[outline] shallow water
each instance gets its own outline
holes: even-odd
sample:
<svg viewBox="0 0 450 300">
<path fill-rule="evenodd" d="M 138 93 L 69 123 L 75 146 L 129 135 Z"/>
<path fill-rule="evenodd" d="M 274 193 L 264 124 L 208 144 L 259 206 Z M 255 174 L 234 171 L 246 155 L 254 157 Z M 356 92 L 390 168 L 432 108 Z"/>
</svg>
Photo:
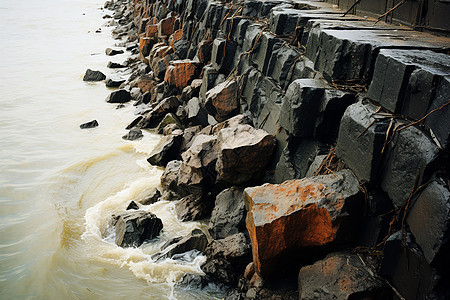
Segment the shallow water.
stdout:
<svg viewBox="0 0 450 300">
<path fill-rule="evenodd" d="M 155 214 L 163 220 L 164 230 L 160 238 L 139 248 L 123 249 L 115 245 L 108 225 L 111 214 L 123 211 L 132 199 L 136 201 L 144 198 L 158 185 L 162 170 L 148 164 L 145 159 L 160 139 L 157 135 L 147 132 L 142 140 L 134 142 L 121 140 L 127 126 L 134 117 L 132 104 L 120 109 L 103 101 L 111 91 L 102 82 L 88 83 L 81 81 L 86 68 L 102 70 L 107 76 L 114 72 L 105 67 L 109 60 L 120 62 L 126 59 L 126 54 L 108 58 L 104 53 L 104 49 L 113 45 L 107 20 L 103 20 L 102 2 L 83 0 L 59 0 L 9 1 L 1 0 L 0 5 L 0 106 L 0 299 L 93 299 L 108 298 L 117 299 L 126 297 L 160 299 L 210 299 L 219 296 L 196 291 L 186 291 L 173 288 L 175 282 L 186 272 L 201 273 L 199 266 L 205 257 L 197 256 L 192 260 L 167 260 L 156 263 L 150 258 L 166 240 L 186 234 L 203 225 L 197 222 L 179 222 L 174 212 L 174 202 L 159 202 L 142 208 Z M 96 128 L 81 131 L 79 125 L 97 118 L 100 125 Z M 94 33 L 100 27 L 102 33 Z"/>
</svg>

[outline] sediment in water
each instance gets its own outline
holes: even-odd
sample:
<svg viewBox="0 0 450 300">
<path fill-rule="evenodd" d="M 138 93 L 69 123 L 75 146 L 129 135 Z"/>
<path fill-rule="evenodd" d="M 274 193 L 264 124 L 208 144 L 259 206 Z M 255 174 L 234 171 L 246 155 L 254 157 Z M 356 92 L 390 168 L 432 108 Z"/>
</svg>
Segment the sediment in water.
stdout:
<svg viewBox="0 0 450 300">
<path fill-rule="evenodd" d="M 444 283 L 448 280 L 449 260 L 444 253 L 449 246 L 449 124 L 448 79 L 450 75 L 449 39 L 383 24 L 374 27 L 370 21 L 353 16 L 339 17 L 335 7 L 322 3 L 300 1 L 234 1 L 220 2 L 205 0 L 175 1 L 108 1 L 104 6 L 115 11 L 113 18 L 119 23 L 113 34 L 133 54 L 127 62 L 131 75 L 119 88 L 128 92 L 139 116 L 127 128 L 154 129 L 165 135 L 149 160 L 152 164 L 167 166 L 161 180 L 165 198 L 182 199 L 175 208 L 179 218 L 188 221 L 208 218 L 213 213 L 208 230 L 213 234 L 203 252 L 208 258 L 201 268 L 206 275 L 186 275 L 181 282 L 183 286 L 202 288 L 213 282 L 225 286 L 229 299 L 278 297 L 308 299 L 312 297 L 348 297 L 367 296 L 386 299 L 396 294 L 407 298 L 444 297 L 450 292 Z M 342 257 L 353 263 L 343 266 Z M 424 55 L 433 63 L 424 62 Z"/>
</svg>

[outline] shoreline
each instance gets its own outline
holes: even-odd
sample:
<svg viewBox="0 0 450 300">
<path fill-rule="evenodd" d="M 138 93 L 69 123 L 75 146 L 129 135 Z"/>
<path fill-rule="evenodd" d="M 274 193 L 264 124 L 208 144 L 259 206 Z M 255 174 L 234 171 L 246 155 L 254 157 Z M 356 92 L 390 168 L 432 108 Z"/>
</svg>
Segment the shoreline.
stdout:
<svg viewBox="0 0 450 300">
<path fill-rule="evenodd" d="M 162 191 L 152 199 L 180 199 L 175 208 L 181 221 L 209 220 L 208 235 L 194 234 L 161 250 L 161 255 L 170 256 L 193 250 L 201 251 L 208 259 L 202 266 L 203 276 L 188 274 L 180 281 L 179 286 L 202 289 L 214 283 L 227 291 L 227 299 L 310 298 L 326 286 L 335 297 L 348 297 L 361 294 L 385 299 L 397 296 L 411 298 L 433 295 L 438 298 L 450 292 L 443 284 L 448 278 L 447 260 L 443 254 L 448 245 L 449 220 L 448 119 L 448 88 L 450 39 L 430 39 L 430 35 L 383 24 L 374 29 L 370 20 L 354 16 L 340 17 L 335 7 L 323 3 L 308 10 L 293 6 L 286 1 L 246 1 L 233 4 L 200 0 L 179 3 L 175 1 L 107 1 L 104 7 L 114 11 L 112 18 L 118 22 L 112 37 L 127 39 L 118 45 L 131 52 L 127 62 L 110 67 L 124 68 L 131 76 L 124 81 L 109 82 L 110 86 L 120 86 L 106 100 L 118 107 L 133 100 L 138 117 L 126 127 L 130 132 L 123 139 L 140 139 L 144 130 L 151 130 L 164 135 L 148 159 L 150 164 L 166 168 L 161 178 Z M 426 79 L 419 86 L 414 76 L 438 78 L 431 93 L 412 94 L 413 89 L 427 90 Z M 412 270 L 403 267 L 409 261 L 404 257 L 412 257 L 417 263 Z M 428 102 L 427 108 L 416 103 L 419 96 Z M 348 287 L 336 286 L 333 282 L 351 281 Z M 329 275 L 320 270 L 327 265 L 333 270 Z M 423 226 L 433 228 L 432 234 L 423 233 Z M 426 56 L 432 63 L 415 61 Z M 424 209 L 432 198 L 431 211 Z M 290 26 L 294 21 L 302 27 Z M 396 117 L 399 111 L 406 117 Z"/>
</svg>

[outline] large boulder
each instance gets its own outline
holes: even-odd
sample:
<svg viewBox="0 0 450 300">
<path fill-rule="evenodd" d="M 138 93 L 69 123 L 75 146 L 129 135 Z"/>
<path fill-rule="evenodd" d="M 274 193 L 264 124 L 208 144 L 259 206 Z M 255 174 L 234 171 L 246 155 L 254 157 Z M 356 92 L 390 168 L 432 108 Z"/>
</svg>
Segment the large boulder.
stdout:
<svg viewBox="0 0 450 300">
<path fill-rule="evenodd" d="M 107 97 L 106 102 L 111 103 L 125 103 L 130 101 L 131 100 L 131 96 L 130 92 L 124 89 L 121 89 L 113 92 Z"/>
<path fill-rule="evenodd" d="M 174 113 L 177 109 L 180 104 L 176 96 L 170 96 L 172 97 L 165 98 L 150 111 L 145 113 L 144 117 L 139 117 L 130 125 L 136 125 L 141 128 L 156 128 L 159 124 L 168 113 Z"/>
<path fill-rule="evenodd" d="M 314 248 L 319 251 L 325 247 L 352 239 L 352 232 L 348 227 L 352 225 L 358 217 L 356 213 L 362 207 L 363 203 L 358 181 L 351 171 L 343 170 L 333 174 L 288 181 L 278 185 L 266 184 L 259 186 L 245 189 L 244 195 L 247 212 L 246 224 L 252 242 L 253 258 L 257 270 L 263 277 L 273 275 L 273 271 L 281 266 L 295 266 L 299 253 L 307 248 Z M 293 257 L 289 254 L 295 253 L 297 257 Z"/>
<path fill-rule="evenodd" d="M 218 157 L 216 165 L 216 169 L 221 179 L 232 184 L 240 184 L 254 180 L 258 180 L 263 174 L 267 165 L 270 161 L 275 144 L 275 137 L 262 130 L 258 130 L 249 125 L 238 125 L 237 127 L 225 128 L 220 131 L 218 135 Z"/>
<path fill-rule="evenodd" d="M 201 64 L 198 62 L 190 60 L 177 60 L 172 62 L 172 64 L 167 68 L 164 79 L 169 85 L 182 89 L 185 87 L 194 79 L 199 75 L 201 68 Z"/>
<path fill-rule="evenodd" d="M 193 221 L 200 220 L 206 218 L 210 214 L 212 207 L 211 203 L 210 203 L 205 199 L 203 199 L 202 195 L 191 194 L 191 195 L 185 197 L 175 204 L 175 210 L 178 218 L 182 221 Z"/>
<path fill-rule="evenodd" d="M 180 134 L 175 134 L 171 135 L 163 136 L 148 158 L 148 162 L 153 165 L 161 166 L 165 166 L 169 161 L 173 161 L 179 157 L 179 150 L 181 143 L 182 139 L 182 135 L 180 130 Z"/>
<path fill-rule="evenodd" d="M 175 255 L 184 253 L 195 249 L 196 250 L 202 252 L 204 251 L 208 243 L 207 236 L 199 229 L 195 229 L 189 235 L 180 238 L 166 246 L 167 245 L 163 245 L 163 249 L 161 253 L 155 254 L 152 258 L 157 260 L 167 258 L 174 258 Z"/>
<path fill-rule="evenodd" d="M 240 107 L 238 94 L 237 83 L 235 80 L 228 80 L 218 85 L 206 92 L 206 99 L 204 105 L 209 114 L 213 115 L 219 122 L 221 122 L 235 115 L 239 112 Z"/>
<path fill-rule="evenodd" d="M 164 189 L 174 191 L 178 191 L 178 175 L 181 165 L 182 161 L 178 160 L 175 160 L 168 162 L 162 175 L 161 176 L 161 184 Z"/>
<path fill-rule="evenodd" d="M 155 215 L 149 212 L 146 212 L 142 210 L 130 210 L 132 211 L 127 211 L 118 215 L 113 216 L 113 224 L 115 227 L 116 238 L 115 243 L 121 247 L 138 247 L 146 240 L 153 239 L 159 235 L 163 227 L 162 221 Z"/>
<path fill-rule="evenodd" d="M 243 194 L 243 188 L 232 187 L 223 191 L 217 195 L 214 208 L 209 223 L 209 232 L 214 239 L 222 239 L 237 233 L 242 232 L 245 227 L 245 208 Z"/>
<path fill-rule="evenodd" d="M 100 81 L 106 79 L 106 77 L 101 71 L 95 70 L 87 69 L 83 78 L 83 81 Z"/>
<path fill-rule="evenodd" d="M 299 295 L 299 299 L 375 299 L 388 299 L 390 295 L 389 291 L 384 284 L 383 280 L 374 274 L 374 271 L 369 268 L 360 258 L 357 254 L 335 253 L 309 266 L 304 267 L 300 270 L 298 279 Z"/>
</svg>

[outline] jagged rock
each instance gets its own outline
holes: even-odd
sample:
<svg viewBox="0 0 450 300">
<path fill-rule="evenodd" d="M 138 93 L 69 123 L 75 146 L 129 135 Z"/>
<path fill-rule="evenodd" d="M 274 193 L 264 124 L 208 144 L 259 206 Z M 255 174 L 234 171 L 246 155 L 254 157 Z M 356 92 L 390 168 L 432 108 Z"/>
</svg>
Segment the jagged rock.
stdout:
<svg viewBox="0 0 450 300">
<path fill-rule="evenodd" d="M 108 62 L 107 67 L 113 69 L 121 68 L 125 68 L 129 65 L 128 64 L 127 62 L 117 63 L 119 62 L 110 62 L 112 61 Z"/>
<path fill-rule="evenodd" d="M 118 87 L 127 80 L 123 79 L 118 79 L 108 78 L 105 83 L 107 87 Z"/>
<path fill-rule="evenodd" d="M 216 175 L 214 168 L 217 157 L 217 152 L 215 146 L 217 139 L 215 136 L 197 134 L 190 148 L 182 154 L 183 162 L 181 166 L 178 178 L 178 185 L 191 193 L 201 193 L 204 188 L 210 188 L 215 179 Z"/>
<path fill-rule="evenodd" d="M 87 69 L 83 78 L 83 81 L 100 81 L 105 79 L 106 77 L 101 71 L 95 70 Z"/>
<path fill-rule="evenodd" d="M 382 189 L 387 193 L 392 200 L 395 207 L 398 208 L 402 206 L 411 194 L 416 181 L 418 179 L 417 184 L 421 184 L 425 170 L 430 163 L 437 157 L 439 150 L 430 138 L 417 128 L 411 126 L 396 133 L 386 149 L 387 155 L 383 167 L 381 176 L 382 180 L 381 185 Z"/>
<path fill-rule="evenodd" d="M 193 126 L 189 127 L 184 130 L 183 139 L 180 150 L 181 152 L 185 152 L 192 144 L 194 140 L 195 135 L 201 131 L 202 127 L 201 125 L 196 125 L 198 126 Z"/>
<path fill-rule="evenodd" d="M 215 69 L 219 70 L 224 73 L 228 73 L 233 70 L 234 58 L 237 47 L 237 44 L 232 41 L 222 38 L 216 38 L 213 42 L 212 46 L 211 59 L 212 65 Z"/>
<path fill-rule="evenodd" d="M 132 211 L 128 211 L 116 216 L 117 220 L 115 224 L 116 239 L 115 242 L 119 247 L 138 247 L 146 240 L 153 239 L 159 235 L 163 227 L 162 221 L 154 214 L 140 210 L 134 210 Z"/>
<path fill-rule="evenodd" d="M 348 107 L 342 118 L 337 141 L 336 152 L 337 156 L 344 161 L 347 166 L 351 168 L 361 182 L 370 182 L 376 179 L 381 161 L 381 151 L 386 139 L 386 133 L 389 123 L 385 120 L 375 119 L 373 115 L 376 111 L 377 107 L 369 103 L 363 103 L 359 102 Z"/>
<path fill-rule="evenodd" d="M 208 114 L 205 110 L 200 104 L 200 102 L 198 98 L 194 97 L 187 102 L 185 109 L 187 112 L 188 121 L 192 123 L 193 124 L 198 124 L 203 126 L 207 126 L 208 124 Z"/>
<path fill-rule="evenodd" d="M 213 280 L 227 284 L 231 284 L 237 280 L 237 276 L 242 274 L 245 268 L 251 259 L 251 246 L 247 237 L 242 233 L 237 233 L 226 238 L 212 241 L 205 249 L 204 253 L 207 257 L 207 260 L 205 264 L 201 266 L 202 270 Z"/>
<path fill-rule="evenodd" d="M 126 210 L 139 210 L 139 206 L 133 201 L 132 200 L 128 206 L 127 206 Z"/>
<path fill-rule="evenodd" d="M 390 236 L 386 242 L 383 251 L 383 259 L 380 268 L 379 273 L 388 280 L 405 299 L 445 299 L 445 296 L 431 295 L 437 286 L 438 281 L 434 273 L 434 271 L 426 261 L 422 253 L 418 247 L 413 241 L 412 233 L 404 232 L 403 238 L 401 230 Z M 444 289 L 448 290 L 448 284 L 444 283 Z"/>
<path fill-rule="evenodd" d="M 131 97 L 130 92 L 124 89 L 121 89 L 113 92 L 107 97 L 106 102 L 111 103 L 125 103 L 130 101 L 131 99 Z"/>
<path fill-rule="evenodd" d="M 221 122 L 235 115 L 239 112 L 239 101 L 237 91 L 237 84 L 235 80 L 228 80 L 218 85 L 210 90 L 206 94 L 206 99 L 204 105 L 207 111 L 212 115 L 220 122 Z"/>
<path fill-rule="evenodd" d="M 122 54 L 125 52 L 122 50 L 120 50 L 108 48 L 105 51 L 106 55 L 108 56 L 112 56 L 120 54 Z"/>
<path fill-rule="evenodd" d="M 317 262 L 312 265 L 304 267 L 300 270 L 298 278 L 299 294 L 299 299 L 355 299 L 361 297 L 365 299 L 388 299 L 390 295 L 390 291 L 385 285 L 381 278 L 374 274 L 375 272 L 361 260 L 357 254 L 337 253 L 329 255 L 324 259 Z"/>
<path fill-rule="evenodd" d="M 143 137 L 142 130 L 136 127 L 133 127 L 126 135 L 122 136 L 122 139 L 126 140 L 130 140 L 131 141 L 140 139 Z"/>
<path fill-rule="evenodd" d="M 181 144 L 182 138 L 182 134 L 173 135 L 163 136 L 160 141 L 154 149 L 147 160 L 150 164 L 160 166 L 165 166 L 169 161 L 176 160 L 179 156 L 179 149 Z"/>
<path fill-rule="evenodd" d="M 83 129 L 93 128 L 99 126 L 98 122 L 96 121 L 98 120 L 95 120 L 88 122 L 80 125 L 80 128 Z"/>
<path fill-rule="evenodd" d="M 278 81 L 283 88 L 286 85 L 293 68 L 295 61 L 298 60 L 299 54 L 298 52 L 291 48 L 286 46 L 278 47 L 273 47 L 276 48 L 272 53 L 269 62 L 268 61 L 267 75 Z"/>
<path fill-rule="evenodd" d="M 215 85 L 216 80 L 219 74 L 217 70 L 210 65 L 208 65 L 204 67 L 202 71 L 203 75 L 202 79 L 202 83 L 199 94 L 199 97 L 203 102 L 206 98 L 206 92 L 214 87 Z"/>
<path fill-rule="evenodd" d="M 212 208 L 207 201 L 203 200 L 201 195 L 192 194 L 185 197 L 180 200 L 175 206 L 175 210 L 178 218 L 182 221 L 194 221 L 203 219 L 207 217 L 210 213 Z"/>
<path fill-rule="evenodd" d="M 208 243 L 207 236 L 199 229 L 195 229 L 188 235 L 179 239 L 179 240 L 172 243 L 166 247 L 162 246 L 162 252 L 152 256 L 152 258 L 156 260 L 168 258 L 174 258 L 174 255 L 181 254 L 195 249 L 196 250 L 202 252 L 204 251 Z"/>
<path fill-rule="evenodd" d="M 153 128 L 157 127 L 167 113 L 175 113 L 180 103 L 175 96 L 170 96 L 172 97 L 165 98 L 140 120 L 137 122 L 137 126 L 141 128 Z"/>
<path fill-rule="evenodd" d="M 206 64 L 211 60 L 212 44 L 211 40 L 202 40 L 198 46 L 198 50 L 197 54 L 198 58 L 201 63 Z"/>
<path fill-rule="evenodd" d="M 437 89 L 435 98 L 433 102 L 429 108 L 429 113 L 434 110 L 436 110 L 426 118 L 425 123 L 426 126 L 431 129 L 436 139 L 440 144 L 441 147 L 450 150 L 450 107 L 440 108 L 448 102 L 448 96 L 450 93 L 450 76 L 445 76 L 441 81 Z"/>
<path fill-rule="evenodd" d="M 172 61 L 171 65 L 167 68 L 164 79 L 170 86 L 174 86 L 181 89 L 185 87 L 194 79 L 199 75 L 201 68 L 201 63 L 192 60 L 186 59 L 184 60 L 180 60 Z"/>
<path fill-rule="evenodd" d="M 245 227 L 245 208 L 243 194 L 243 188 L 232 187 L 223 191 L 217 195 L 214 208 L 212 212 L 209 224 L 209 232 L 214 239 L 222 239 L 237 233 L 242 232 Z"/>
<path fill-rule="evenodd" d="M 253 180 L 257 180 L 261 176 L 269 162 L 275 145 L 275 138 L 263 130 L 258 130 L 248 125 L 239 125 L 236 127 L 222 129 L 218 135 L 218 157 L 216 165 L 216 169 L 221 179 L 233 184 L 239 184 Z"/>
<path fill-rule="evenodd" d="M 161 192 L 156 188 L 154 188 L 150 194 L 143 199 L 144 200 L 139 201 L 140 204 L 145 205 L 149 205 L 154 203 L 158 201 L 160 201 L 159 200 L 161 196 Z"/>
<path fill-rule="evenodd" d="M 410 229 L 415 238 L 416 243 L 420 246 L 428 263 L 431 265 L 439 254 L 443 258 L 447 255 L 441 252 L 446 252 L 445 247 L 445 243 L 450 244 L 449 238 L 450 228 L 450 191 L 441 180 L 435 180 L 428 184 L 428 186 L 421 192 L 410 211 L 407 220 Z M 438 262 L 439 265 L 444 264 L 449 262 Z"/>
<path fill-rule="evenodd" d="M 250 117 L 246 115 L 241 114 L 236 116 L 235 116 L 224 121 L 218 124 L 213 127 L 212 132 L 214 134 L 218 134 L 221 130 L 225 128 L 236 127 L 239 125 L 248 125 L 253 126 L 252 121 Z"/>
<path fill-rule="evenodd" d="M 149 75 L 141 75 L 132 83 L 132 87 L 138 87 L 143 92 L 141 93 L 151 92 L 155 88 L 156 84 L 155 80 Z"/>
<path fill-rule="evenodd" d="M 256 64 L 259 71 L 266 75 L 269 64 L 269 61 L 273 51 L 273 49 L 276 43 L 282 43 L 282 40 L 278 39 L 272 34 L 267 32 L 263 32 L 259 39 L 258 44 L 259 45 L 257 50 L 251 57 L 252 62 Z"/>
<path fill-rule="evenodd" d="M 180 121 L 176 115 L 172 113 L 168 113 L 158 125 L 156 129 L 156 131 L 160 134 L 161 134 L 163 130 L 167 125 L 172 124 L 176 125 L 179 129 L 183 128 L 183 126 Z"/>
<path fill-rule="evenodd" d="M 291 180 L 278 185 L 266 184 L 258 187 L 246 188 L 244 192 L 246 208 L 248 212 L 246 223 L 252 242 L 253 260 L 259 273 L 264 277 L 270 277 L 275 269 L 282 266 L 291 267 L 296 265 L 295 257 L 286 254 L 295 252 L 298 256 L 302 249 L 314 247 L 318 249 L 325 247 L 337 242 L 343 238 L 351 240 L 352 236 L 346 227 L 358 217 L 362 202 L 358 181 L 351 171 L 343 170 L 330 175 L 319 176 L 300 180 Z M 277 242 L 272 241 L 272 236 L 277 236 Z M 353 215 L 356 211 L 358 215 Z"/>
<path fill-rule="evenodd" d="M 162 175 L 161 176 L 161 184 L 164 189 L 173 191 L 177 191 L 178 181 L 178 175 L 181 165 L 182 161 L 177 160 L 173 160 L 173 161 L 168 162 Z"/>
<path fill-rule="evenodd" d="M 144 93 L 139 95 L 137 100 L 134 104 L 134 106 L 137 106 L 143 104 L 149 104 L 152 96 L 150 92 L 146 92 Z M 140 91 L 140 90 L 138 87 L 137 89 Z M 132 97 L 133 99 L 133 96 Z"/>
<path fill-rule="evenodd" d="M 298 79 L 290 84 L 283 99 L 280 117 L 280 125 L 284 128 L 291 134 L 295 136 L 312 136 L 317 118 L 319 114 L 319 109 L 325 90 L 329 87 L 324 81 L 317 79 Z"/>
<path fill-rule="evenodd" d="M 307 173 L 306 173 L 305 177 L 313 177 L 323 162 L 327 155 L 323 154 L 324 155 L 318 155 L 316 156 L 308 169 Z"/>
<path fill-rule="evenodd" d="M 168 36 L 172 34 L 174 30 L 174 28 L 175 18 L 171 16 L 161 20 L 158 24 L 158 34 L 160 37 L 164 36 Z"/>
<path fill-rule="evenodd" d="M 175 53 L 180 59 L 182 59 L 186 58 L 190 42 L 184 39 L 180 39 L 182 40 L 177 41 L 174 43 Z"/>
</svg>

